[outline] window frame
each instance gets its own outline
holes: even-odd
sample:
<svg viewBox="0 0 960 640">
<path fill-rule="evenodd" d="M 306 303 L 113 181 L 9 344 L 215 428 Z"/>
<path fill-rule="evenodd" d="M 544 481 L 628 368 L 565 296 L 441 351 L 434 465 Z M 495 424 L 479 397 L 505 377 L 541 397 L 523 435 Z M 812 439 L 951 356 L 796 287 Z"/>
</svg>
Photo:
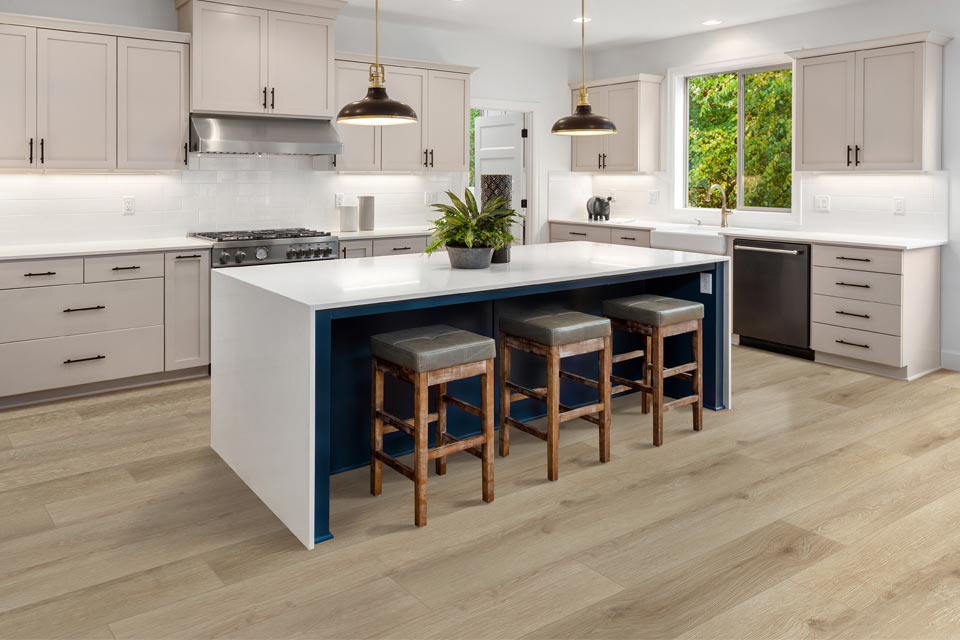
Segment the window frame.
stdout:
<svg viewBox="0 0 960 640">
<path fill-rule="evenodd" d="M 683 170 L 684 208 L 691 211 L 708 211 L 714 209 L 691 206 L 689 177 L 690 149 L 690 81 L 693 79 L 721 75 L 737 75 L 737 201 L 732 208 L 738 211 L 743 211 L 778 214 L 789 214 L 793 212 L 793 207 L 782 208 L 776 207 L 747 207 L 744 203 L 744 180 L 745 158 L 743 141 L 745 136 L 744 115 L 744 104 L 745 76 L 764 72 L 789 70 L 794 75 L 794 67 L 790 62 L 725 70 L 715 70 L 683 76 L 683 84 L 684 103 L 683 110 L 684 143 L 683 148 Z M 794 175 L 793 138 L 791 141 L 791 195 L 794 189 Z M 791 102 L 791 119 L 795 110 L 795 94 Z M 794 122 L 791 122 L 791 139 L 793 137 Z"/>
</svg>

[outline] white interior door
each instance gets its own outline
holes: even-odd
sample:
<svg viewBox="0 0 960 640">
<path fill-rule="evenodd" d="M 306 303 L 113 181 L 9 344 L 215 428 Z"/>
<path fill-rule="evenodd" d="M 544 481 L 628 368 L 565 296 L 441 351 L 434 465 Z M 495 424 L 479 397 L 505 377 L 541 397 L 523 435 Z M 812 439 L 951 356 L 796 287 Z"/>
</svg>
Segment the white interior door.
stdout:
<svg viewBox="0 0 960 640">
<path fill-rule="evenodd" d="M 797 90 L 796 147 L 795 170 L 825 170 L 850 171 L 854 169 L 856 94 L 856 54 L 850 53 L 798 60 L 796 74 Z"/>
<path fill-rule="evenodd" d="M 465 74 L 434 71 L 429 71 L 428 137 L 428 146 L 430 153 L 430 169 L 435 171 L 450 172 L 468 172 L 469 165 L 469 76 Z"/>
<path fill-rule="evenodd" d="M 0 84 L 4 89 L 0 93 L 0 168 L 29 168 L 37 165 L 36 102 L 36 29 L 32 28 L 6 25 L 0 25 Z"/>
<path fill-rule="evenodd" d="M 481 195 L 482 175 L 508 175 L 512 177 L 512 207 L 522 214 L 521 201 L 526 198 L 525 188 L 526 184 L 524 161 L 525 151 L 523 133 L 525 126 L 525 114 L 517 112 L 512 112 L 501 115 L 477 117 L 474 124 L 475 170 L 478 199 Z M 513 228 L 512 233 L 520 243 L 524 243 L 524 225 L 520 223 Z"/>
<path fill-rule="evenodd" d="M 346 171 L 379 171 L 381 167 L 381 127 L 350 125 L 336 125 L 345 149 L 336 159 L 336 169 Z M 336 64 L 336 102 L 338 109 L 351 102 L 359 100 L 366 95 L 369 85 L 369 65 L 365 64 L 338 60 Z"/>
<path fill-rule="evenodd" d="M 334 66 L 334 20 L 274 12 L 269 13 L 269 60 L 270 112 L 280 115 L 318 117 L 335 115 Z"/>
<path fill-rule="evenodd" d="M 41 140 L 41 166 L 49 168 L 107 169 L 116 168 L 117 135 L 117 37 L 47 30 L 38 30 L 38 134 Z"/>
<path fill-rule="evenodd" d="M 923 43 L 857 52 L 857 140 L 860 147 L 860 163 L 857 167 L 862 170 L 906 170 L 923 168 Z"/>
<path fill-rule="evenodd" d="M 118 42 L 118 169 L 183 170 L 187 162 L 186 150 L 189 112 L 189 46 L 184 44 L 121 38 Z"/>
<path fill-rule="evenodd" d="M 418 115 L 418 121 L 414 123 L 382 127 L 381 136 L 382 171 L 423 171 L 427 170 L 425 155 L 426 147 L 423 134 L 424 121 L 429 118 L 425 108 L 426 104 L 427 83 L 428 71 L 419 69 L 396 67 L 386 67 L 386 88 L 391 98 L 405 103 L 412 107 Z"/>
</svg>

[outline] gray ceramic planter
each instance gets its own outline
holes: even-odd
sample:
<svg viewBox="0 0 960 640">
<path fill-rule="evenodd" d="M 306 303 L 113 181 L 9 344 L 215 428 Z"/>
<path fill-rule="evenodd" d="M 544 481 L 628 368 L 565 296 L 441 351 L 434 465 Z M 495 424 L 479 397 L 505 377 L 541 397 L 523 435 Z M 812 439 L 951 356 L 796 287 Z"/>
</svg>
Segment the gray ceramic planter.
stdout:
<svg viewBox="0 0 960 640">
<path fill-rule="evenodd" d="M 488 247 L 484 248 L 477 247 L 471 248 L 446 246 L 452 268 L 459 269 L 484 269 L 490 266 L 493 253 L 493 249 Z"/>
<path fill-rule="evenodd" d="M 492 261 L 493 264 L 505 264 L 510 262 L 510 244 L 500 249 L 494 251 Z"/>
</svg>

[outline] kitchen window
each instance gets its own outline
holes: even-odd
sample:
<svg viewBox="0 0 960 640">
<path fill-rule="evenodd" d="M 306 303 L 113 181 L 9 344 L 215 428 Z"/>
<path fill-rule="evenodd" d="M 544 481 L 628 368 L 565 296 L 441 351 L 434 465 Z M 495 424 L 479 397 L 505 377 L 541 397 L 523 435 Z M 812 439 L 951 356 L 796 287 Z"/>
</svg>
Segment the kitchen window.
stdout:
<svg viewBox="0 0 960 640">
<path fill-rule="evenodd" d="M 689 77 L 686 83 L 687 132 L 686 181 L 687 206 L 691 208 L 716 208 L 720 205 L 708 193 L 711 184 L 718 183 L 725 187 L 730 206 L 740 210 L 790 212 L 792 200 L 792 72 L 791 67 L 775 67 Z"/>
</svg>

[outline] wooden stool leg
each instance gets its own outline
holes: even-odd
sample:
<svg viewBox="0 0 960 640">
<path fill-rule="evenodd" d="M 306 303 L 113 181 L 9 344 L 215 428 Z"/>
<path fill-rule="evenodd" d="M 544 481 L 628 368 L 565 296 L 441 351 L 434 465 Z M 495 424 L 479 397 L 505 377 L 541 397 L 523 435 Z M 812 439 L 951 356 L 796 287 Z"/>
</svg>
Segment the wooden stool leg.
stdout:
<svg viewBox="0 0 960 640">
<path fill-rule="evenodd" d="M 645 336 L 645 353 L 643 361 L 643 383 L 649 387 L 651 384 L 652 343 L 651 336 Z M 649 414 L 651 410 L 651 394 L 642 391 L 642 414 Z"/>
<path fill-rule="evenodd" d="M 693 422 L 695 431 L 703 431 L 703 405 L 702 382 L 703 377 L 702 370 L 702 331 L 703 321 L 702 319 L 697 322 L 697 328 L 693 336 L 693 354 L 696 365 L 696 369 L 693 373 L 692 383 L 692 393 L 697 395 L 697 400 L 693 407 Z"/>
<path fill-rule="evenodd" d="M 445 396 L 447 392 L 447 384 L 438 384 L 437 409 L 437 420 L 435 429 L 436 441 L 436 447 L 444 446 L 444 436 L 447 430 L 447 404 L 445 400 Z M 435 468 L 437 475 L 441 476 L 446 474 L 447 464 L 446 456 L 435 459 Z"/>
<path fill-rule="evenodd" d="M 555 347 L 550 347 L 547 357 L 547 437 L 548 459 L 548 479 L 555 482 L 558 478 L 558 447 L 560 419 L 560 364 L 559 349 Z"/>
<path fill-rule="evenodd" d="M 375 454 L 383 450 L 383 422 L 379 417 L 379 413 L 384 407 L 384 372 L 377 367 L 377 361 L 374 357 L 372 365 L 372 382 L 371 386 L 372 394 L 371 448 L 370 491 L 375 496 L 379 496 L 382 491 L 382 463 Z"/>
<path fill-rule="evenodd" d="M 481 394 L 482 425 L 484 440 L 482 447 L 482 494 L 484 502 L 492 502 L 494 498 L 494 370 L 494 361 L 491 359 L 486 361 L 486 372 L 481 378 L 482 389 Z"/>
<path fill-rule="evenodd" d="M 427 525 L 427 496 L 426 492 L 428 471 L 429 432 L 429 390 L 426 373 L 418 373 L 414 386 L 414 433 L 415 437 L 414 460 L 415 506 L 415 520 L 416 526 L 421 527 Z"/>
<path fill-rule="evenodd" d="M 499 343 L 500 377 L 499 385 L 500 397 L 500 410 L 499 421 L 500 425 L 499 438 L 499 450 L 501 458 L 509 455 L 510 441 L 510 427 L 506 418 L 510 416 L 511 401 L 510 392 L 507 385 L 511 372 L 511 349 L 505 343 L 505 336 L 501 333 Z"/>
<path fill-rule="evenodd" d="M 653 356 L 651 360 L 652 367 L 653 387 L 653 444 L 658 447 L 663 445 L 664 396 L 664 338 L 660 327 L 653 327 L 652 350 Z"/>
<path fill-rule="evenodd" d="M 612 338 L 608 335 L 604 340 L 603 350 L 599 354 L 599 371 L 598 382 L 599 401 L 604 407 L 599 416 L 600 422 L 599 435 L 600 461 L 604 463 L 609 462 L 611 445 L 610 437 L 612 410 L 611 401 L 612 349 Z"/>
</svg>

